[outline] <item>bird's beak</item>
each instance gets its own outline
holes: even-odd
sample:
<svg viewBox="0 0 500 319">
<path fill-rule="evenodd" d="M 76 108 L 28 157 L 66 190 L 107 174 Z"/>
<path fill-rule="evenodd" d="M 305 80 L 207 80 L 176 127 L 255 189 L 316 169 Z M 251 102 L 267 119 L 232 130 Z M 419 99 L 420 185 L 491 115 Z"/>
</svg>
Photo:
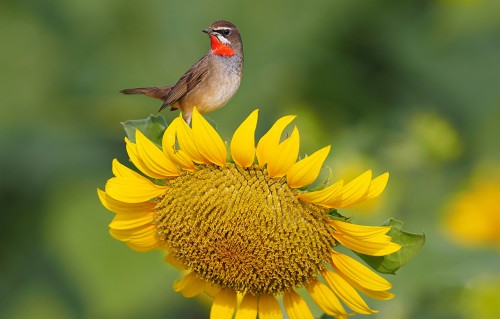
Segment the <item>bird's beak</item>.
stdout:
<svg viewBox="0 0 500 319">
<path fill-rule="evenodd" d="M 211 34 L 213 30 L 211 29 L 213 28 L 208 27 L 210 28 L 203 29 L 202 32 L 209 34 Z"/>
</svg>

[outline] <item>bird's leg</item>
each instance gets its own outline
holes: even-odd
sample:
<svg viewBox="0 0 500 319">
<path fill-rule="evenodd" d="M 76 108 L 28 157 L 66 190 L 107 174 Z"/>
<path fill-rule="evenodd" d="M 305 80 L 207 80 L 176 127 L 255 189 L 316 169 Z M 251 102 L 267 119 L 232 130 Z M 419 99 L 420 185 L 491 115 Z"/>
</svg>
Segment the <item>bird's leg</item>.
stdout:
<svg viewBox="0 0 500 319">
<path fill-rule="evenodd" d="M 191 113 L 186 113 L 188 114 L 185 114 L 183 118 L 184 118 L 185 122 L 189 125 L 191 125 Z"/>
</svg>

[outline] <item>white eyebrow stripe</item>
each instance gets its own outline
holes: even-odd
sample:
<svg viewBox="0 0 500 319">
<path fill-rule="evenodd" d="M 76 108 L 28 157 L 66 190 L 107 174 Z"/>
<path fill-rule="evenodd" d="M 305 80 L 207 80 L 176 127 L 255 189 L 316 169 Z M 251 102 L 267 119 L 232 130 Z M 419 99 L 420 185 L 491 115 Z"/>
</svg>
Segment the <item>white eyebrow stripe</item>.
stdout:
<svg viewBox="0 0 500 319">
<path fill-rule="evenodd" d="M 212 29 L 215 31 L 220 30 L 231 30 L 231 28 L 229 27 L 217 27 Z"/>
</svg>

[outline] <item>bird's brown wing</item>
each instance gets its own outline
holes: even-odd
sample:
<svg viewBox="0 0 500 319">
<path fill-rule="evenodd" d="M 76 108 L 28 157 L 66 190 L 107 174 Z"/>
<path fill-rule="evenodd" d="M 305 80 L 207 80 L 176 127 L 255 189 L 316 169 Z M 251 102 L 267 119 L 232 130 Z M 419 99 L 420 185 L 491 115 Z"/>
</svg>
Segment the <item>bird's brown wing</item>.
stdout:
<svg viewBox="0 0 500 319">
<path fill-rule="evenodd" d="M 204 56 L 186 72 L 172 88 L 166 97 L 160 111 L 176 102 L 182 98 L 186 94 L 190 91 L 205 79 L 209 72 L 209 66 L 208 61 L 205 56 Z"/>
</svg>

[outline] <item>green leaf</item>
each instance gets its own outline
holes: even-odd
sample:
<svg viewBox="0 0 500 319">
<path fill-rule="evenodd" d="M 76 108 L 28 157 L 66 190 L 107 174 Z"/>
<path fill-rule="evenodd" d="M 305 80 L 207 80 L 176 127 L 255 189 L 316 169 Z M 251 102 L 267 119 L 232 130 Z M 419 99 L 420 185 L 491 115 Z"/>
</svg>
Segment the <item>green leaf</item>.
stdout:
<svg viewBox="0 0 500 319">
<path fill-rule="evenodd" d="M 161 147 L 163 133 L 167 126 L 168 126 L 167 122 L 163 116 L 159 114 L 155 115 L 151 114 L 148 118 L 139 120 L 128 120 L 121 123 L 123 126 L 128 138 L 131 142 L 135 143 L 135 134 L 136 128 L 142 133 L 150 140 Z"/>
<path fill-rule="evenodd" d="M 418 234 L 406 232 L 402 230 L 403 222 L 391 218 L 383 224 L 386 226 L 390 226 L 393 228 L 386 234 L 392 237 L 392 241 L 402 246 L 401 249 L 398 251 L 389 255 L 383 256 L 371 256 L 357 253 L 367 264 L 380 273 L 389 274 L 394 274 L 401 267 L 411 260 L 421 249 L 425 242 L 425 234 Z"/>
</svg>

